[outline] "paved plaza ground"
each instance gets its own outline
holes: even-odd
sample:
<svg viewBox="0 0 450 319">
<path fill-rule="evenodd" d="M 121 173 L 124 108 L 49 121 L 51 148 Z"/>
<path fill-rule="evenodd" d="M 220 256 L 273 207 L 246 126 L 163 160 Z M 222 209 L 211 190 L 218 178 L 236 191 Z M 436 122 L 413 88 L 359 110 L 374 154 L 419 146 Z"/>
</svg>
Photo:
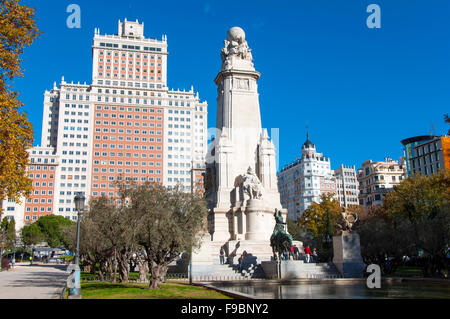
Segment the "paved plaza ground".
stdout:
<svg viewBox="0 0 450 319">
<path fill-rule="evenodd" d="M 68 274 L 66 271 L 67 265 L 37 264 L 31 265 L 23 263 L 25 264 L 18 264 L 12 269 L 8 271 L 4 271 L 0 272 L 0 299 L 59 299 L 63 288 L 66 284 Z"/>
</svg>

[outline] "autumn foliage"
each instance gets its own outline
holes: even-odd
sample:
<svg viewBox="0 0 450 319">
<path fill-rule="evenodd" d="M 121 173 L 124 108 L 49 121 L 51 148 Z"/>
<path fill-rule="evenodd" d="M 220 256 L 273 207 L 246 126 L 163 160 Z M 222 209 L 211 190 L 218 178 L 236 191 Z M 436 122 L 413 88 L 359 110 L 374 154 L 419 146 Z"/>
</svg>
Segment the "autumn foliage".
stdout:
<svg viewBox="0 0 450 319">
<path fill-rule="evenodd" d="M 24 105 L 19 99 L 20 93 L 13 90 L 14 79 L 23 76 L 23 70 L 21 66 L 21 55 L 26 47 L 30 46 L 39 33 L 34 18 L 36 10 L 20 4 L 20 0 L 0 0 L 0 202 L 6 198 L 14 199 L 19 202 L 21 196 L 26 195 L 32 190 L 32 184 L 27 175 L 28 154 L 26 150 L 32 147 L 33 139 L 33 128 L 26 115 L 18 109 Z"/>
<path fill-rule="evenodd" d="M 329 224 L 330 224 L 334 227 L 339 216 L 342 210 L 338 201 L 334 198 L 334 194 L 322 194 L 320 203 L 313 202 L 310 207 L 303 212 L 302 217 L 298 220 L 298 224 L 301 229 L 308 235 L 312 238 L 324 237 L 329 229 Z M 328 218 L 332 219 L 331 220 L 331 224 L 328 219 Z M 328 211 L 330 215 L 328 216 Z"/>
</svg>

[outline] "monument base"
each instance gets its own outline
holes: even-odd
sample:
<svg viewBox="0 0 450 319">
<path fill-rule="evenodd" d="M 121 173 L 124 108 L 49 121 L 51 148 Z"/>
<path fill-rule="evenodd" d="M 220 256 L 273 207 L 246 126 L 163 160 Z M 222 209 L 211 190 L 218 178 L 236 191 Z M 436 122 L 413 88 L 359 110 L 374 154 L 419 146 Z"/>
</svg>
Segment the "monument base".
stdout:
<svg viewBox="0 0 450 319">
<path fill-rule="evenodd" d="M 277 279 L 279 274 L 281 279 L 293 279 L 316 278 L 338 278 L 339 276 L 335 268 L 332 264 L 322 263 L 306 263 L 301 260 L 282 260 L 279 264 L 275 261 L 264 261 L 261 263 L 266 279 Z M 277 266 L 279 268 L 277 271 Z"/>
<path fill-rule="evenodd" d="M 338 236 L 333 236 L 333 253 L 334 251 L 333 263 L 344 278 L 359 278 L 363 277 L 364 273 L 365 265 L 363 261 L 361 256 L 360 239 L 358 234 L 354 233 L 345 233 Z"/>
<path fill-rule="evenodd" d="M 209 275 L 214 272 L 214 261 L 211 257 L 213 253 L 211 242 L 209 234 L 204 234 L 201 239 L 200 248 L 198 249 L 194 249 L 192 253 L 192 276 L 196 277 L 199 276 L 205 276 Z"/>
<path fill-rule="evenodd" d="M 272 250 L 268 241 L 231 240 L 226 242 L 210 241 L 207 237 L 202 241 L 200 249 L 194 251 L 192 259 L 192 273 L 194 277 L 201 277 L 210 276 L 214 277 L 221 269 L 219 253 L 221 247 L 223 246 L 226 253 L 225 262 L 227 266 L 237 265 L 240 256 L 244 254 L 244 267 L 245 269 L 253 265 L 255 266 L 259 264 L 263 261 L 268 261 L 272 260 Z"/>
<path fill-rule="evenodd" d="M 227 255 L 227 259 L 229 264 L 237 264 L 239 257 L 243 254 L 247 256 L 255 259 L 255 263 L 261 263 L 261 261 L 267 261 L 272 259 L 273 255 L 272 249 L 269 241 L 243 240 L 231 240 L 226 243 L 225 248 Z"/>
</svg>

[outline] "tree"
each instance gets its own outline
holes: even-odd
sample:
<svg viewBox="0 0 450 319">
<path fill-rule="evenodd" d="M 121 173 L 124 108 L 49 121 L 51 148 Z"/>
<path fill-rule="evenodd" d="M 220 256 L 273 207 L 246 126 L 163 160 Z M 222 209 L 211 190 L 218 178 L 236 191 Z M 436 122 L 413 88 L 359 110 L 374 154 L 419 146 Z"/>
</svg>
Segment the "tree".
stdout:
<svg viewBox="0 0 450 319">
<path fill-rule="evenodd" d="M 136 239 L 138 244 L 143 248 L 144 254 L 150 273 L 149 289 L 159 289 L 164 279 L 168 269 L 168 265 L 172 262 L 183 252 L 189 251 L 199 245 L 200 241 L 199 233 L 205 230 L 207 211 L 206 201 L 198 195 L 191 195 L 184 192 L 178 187 L 170 189 L 158 184 L 147 183 L 139 186 L 134 185 L 128 188 L 124 185 L 122 192 L 123 199 L 128 203 L 126 209 L 132 210 L 137 219 L 137 230 Z"/>
<path fill-rule="evenodd" d="M 8 241 L 7 236 L 7 231 L 9 223 L 7 218 L 5 218 L 1 221 L 0 226 L 0 262 L 2 259 L 3 253 L 6 247 L 7 241 Z"/>
<path fill-rule="evenodd" d="M 26 47 L 30 46 L 39 33 L 34 20 L 35 10 L 20 4 L 20 0 L 0 0 L 0 121 L 0 202 L 6 198 L 13 199 L 20 203 L 20 197 L 28 195 L 32 189 L 32 184 L 27 175 L 27 168 L 29 155 L 26 149 L 31 148 L 34 139 L 32 126 L 27 117 L 26 113 L 20 113 L 19 108 L 24 105 L 18 99 L 19 93 L 12 90 L 12 85 L 16 77 L 22 77 L 23 73 L 20 56 Z"/>
<path fill-rule="evenodd" d="M 342 210 L 338 201 L 334 198 L 334 194 L 322 194 L 320 203 L 313 202 L 309 208 L 303 211 L 302 215 L 298 222 L 298 224 L 308 237 L 313 238 L 324 238 L 326 235 L 329 228 L 329 218 L 331 219 L 331 223 L 334 230 L 334 226 Z"/>
<path fill-rule="evenodd" d="M 116 208 L 108 204 L 107 197 L 99 197 L 101 198 L 92 199 L 89 205 L 89 210 L 83 214 L 80 225 L 80 248 L 79 246 L 80 261 L 83 265 L 85 270 L 95 274 L 97 263 L 99 267 L 99 276 L 102 281 L 106 276 L 111 277 L 113 271 L 112 267 L 113 259 L 114 244 L 108 239 L 118 235 L 113 225 L 115 221 L 110 218 L 111 212 Z M 76 245 L 76 239 L 77 225 L 73 224 L 70 228 L 65 228 L 65 236 L 67 239 L 68 247 L 71 251 L 75 251 Z"/>
<path fill-rule="evenodd" d="M 15 222 L 14 218 L 10 220 L 9 221 L 6 217 L 1 221 L 0 226 L 0 256 L 2 256 L 5 250 L 11 250 L 14 248 L 16 235 L 15 232 Z"/>
<path fill-rule="evenodd" d="M 28 246 L 36 245 L 38 243 L 43 241 L 44 237 L 44 235 L 41 230 L 38 224 L 34 223 L 33 224 L 26 226 L 23 227 L 21 231 L 21 238 L 24 244 Z"/>
<path fill-rule="evenodd" d="M 199 233 L 204 230 L 206 223 L 207 208 L 206 203 L 199 195 L 190 195 L 177 188 L 169 189 L 159 184 L 146 183 L 139 186 L 133 182 L 116 183 L 121 195 L 119 206 L 112 205 L 113 200 L 104 197 L 91 200 L 89 212 L 85 213 L 80 226 L 80 252 L 82 262 L 93 268 L 97 262 L 101 279 L 105 273 L 113 274 L 113 282 L 118 271 L 120 282 L 128 282 L 130 261 L 134 261 L 139 265 L 141 281 L 147 278 L 147 270 L 150 274 L 150 280 L 149 289 L 158 289 L 165 278 L 169 264 L 175 260 L 180 254 L 198 246 L 199 242 Z M 75 246 L 74 228 L 67 232 L 71 247 Z"/>
<path fill-rule="evenodd" d="M 383 206 L 373 206 L 368 209 L 366 218 L 357 225 L 355 231 L 360 235 L 361 251 L 362 257 L 367 264 L 377 263 L 384 274 L 393 273 L 401 262 L 403 255 L 407 252 L 411 252 L 411 235 L 405 223 L 399 217 L 394 217 L 387 212 Z M 394 257 L 388 265 L 385 261 L 386 257 Z"/>
<path fill-rule="evenodd" d="M 421 175 L 415 175 L 404 180 L 393 191 L 388 193 L 385 198 L 384 205 L 385 209 L 392 217 L 394 221 L 399 220 L 406 221 L 411 234 L 409 237 L 412 245 L 413 253 L 417 254 L 419 250 L 423 250 L 429 259 L 426 265 L 429 269 L 424 269 L 424 274 L 428 275 L 432 275 L 437 272 L 440 273 L 441 269 L 447 261 L 446 257 L 448 245 L 450 242 L 450 171 L 441 171 L 428 177 Z"/>
<path fill-rule="evenodd" d="M 368 218 L 361 223 L 357 230 L 360 235 L 363 257 L 379 264 L 385 273 L 394 272 L 396 266 L 402 262 L 402 256 L 412 256 L 422 268 L 424 276 L 441 275 L 442 270 L 448 268 L 448 261 L 446 257 L 450 236 L 450 172 L 442 172 L 429 176 L 415 175 L 406 179 L 385 196 L 383 206 L 376 206 L 369 211 Z M 384 266 L 386 256 L 392 259 L 388 269 Z M 424 255 L 420 256 L 419 251 L 423 251 Z"/>
<path fill-rule="evenodd" d="M 22 227 L 22 238 L 27 245 L 34 245 L 44 240 L 50 247 L 57 248 L 66 247 L 68 242 L 67 242 L 64 230 L 64 228 L 69 227 L 74 223 L 67 219 L 62 216 L 53 215 L 41 216 L 38 221 L 30 225 Z"/>
<path fill-rule="evenodd" d="M 120 282 L 128 282 L 129 272 L 129 261 L 132 255 L 131 253 L 134 249 L 135 245 L 135 234 L 137 230 L 136 219 L 133 211 L 128 209 L 128 205 L 122 201 L 121 205 L 117 207 L 108 203 L 108 199 L 104 197 L 94 202 L 94 206 L 89 213 L 91 219 L 95 224 L 107 247 L 106 252 L 111 258 L 113 274 L 113 282 L 117 281 L 117 274 L 119 271 L 119 278 Z"/>
<path fill-rule="evenodd" d="M 292 235 L 293 239 L 294 240 L 299 241 L 303 240 L 303 235 L 300 228 L 296 222 L 288 218 L 287 217 L 287 221 L 288 233 Z"/>
<path fill-rule="evenodd" d="M 298 220 L 298 224 L 304 235 L 303 243 L 318 249 L 319 259 L 325 262 L 330 261 L 333 255 L 332 238 L 335 232 L 335 226 L 340 215 L 343 209 L 335 198 L 333 193 L 323 193 L 320 198 L 320 203 L 313 202 L 309 208 L 303 211 L 302 217 Z M 358 212 L 360 211 L 360 207 L 356 205 L 353 206 L 346 209 L 348 210 Z"/>
<path fill-rule="evenodd" d="M 52 215 L 46 215 L 48 216 L 43 216 L 39 218 L 39 220 L 35 223 L 40 229 L 44 237 L 44 241 L 46 241 L 49 246 L 55 248 L 59 248 L 67 246 L 67 241 L 64 235 L 63 229 L 66 227 L 70 227 L 74 223 L 68 219 L 62 216 Z"/>
<path fill-rule="evenodd" d="M 14 248 L 15 244 L 16 237 L 15 220 L 13 217 L 9 222 L 9 223 L 6 230 L 7 238 L 8 242 L 7 243 L 6 249 L 8 249 L 9 250 Z"/>
</svg>

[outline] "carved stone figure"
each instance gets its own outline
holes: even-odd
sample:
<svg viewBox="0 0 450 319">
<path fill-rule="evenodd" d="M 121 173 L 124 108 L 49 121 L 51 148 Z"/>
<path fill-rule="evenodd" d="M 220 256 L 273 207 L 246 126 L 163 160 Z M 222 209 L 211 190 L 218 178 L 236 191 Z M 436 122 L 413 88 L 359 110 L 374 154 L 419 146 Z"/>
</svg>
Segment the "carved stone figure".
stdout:
<svg viewBox="0 0 450 319">
<path fill-rule="evenodd" d="M 222 49 L 221 54 L 222 61 L 224 65 L 228 65 L 228 59 L 233 56 L 249 61 L 253 61 L 253 56 L 252 58 L 251 50 L 248 46 L 248 44 L 245 38 L 245 32 L 241 28 L 237 27 L 232 27 L 229 31 L 227 35 L 227 40 L 224 41 L 225 47 Z"/>
<path fill-rule="evenodd" d="M 249 167 L 246 174 L 240 175 L 237 179 L 236 183 L 237 185 L 235 186 L 240 186 L 243 188 L 244 194 L 248 195 L 250 199 L 261 199 L 262 197 L 262 185 L 259 179 L 256 175 L 251 167 Z"/>
<path fill-rule="evenodd" d="M 354 225 L 358 219 L 357 213 L 345 211 L 343 211 L 337 221 L 336 227 L 336 231 L 337 235 L 346 234 L 350 233 L 351 232 Z"/>
</svg>

